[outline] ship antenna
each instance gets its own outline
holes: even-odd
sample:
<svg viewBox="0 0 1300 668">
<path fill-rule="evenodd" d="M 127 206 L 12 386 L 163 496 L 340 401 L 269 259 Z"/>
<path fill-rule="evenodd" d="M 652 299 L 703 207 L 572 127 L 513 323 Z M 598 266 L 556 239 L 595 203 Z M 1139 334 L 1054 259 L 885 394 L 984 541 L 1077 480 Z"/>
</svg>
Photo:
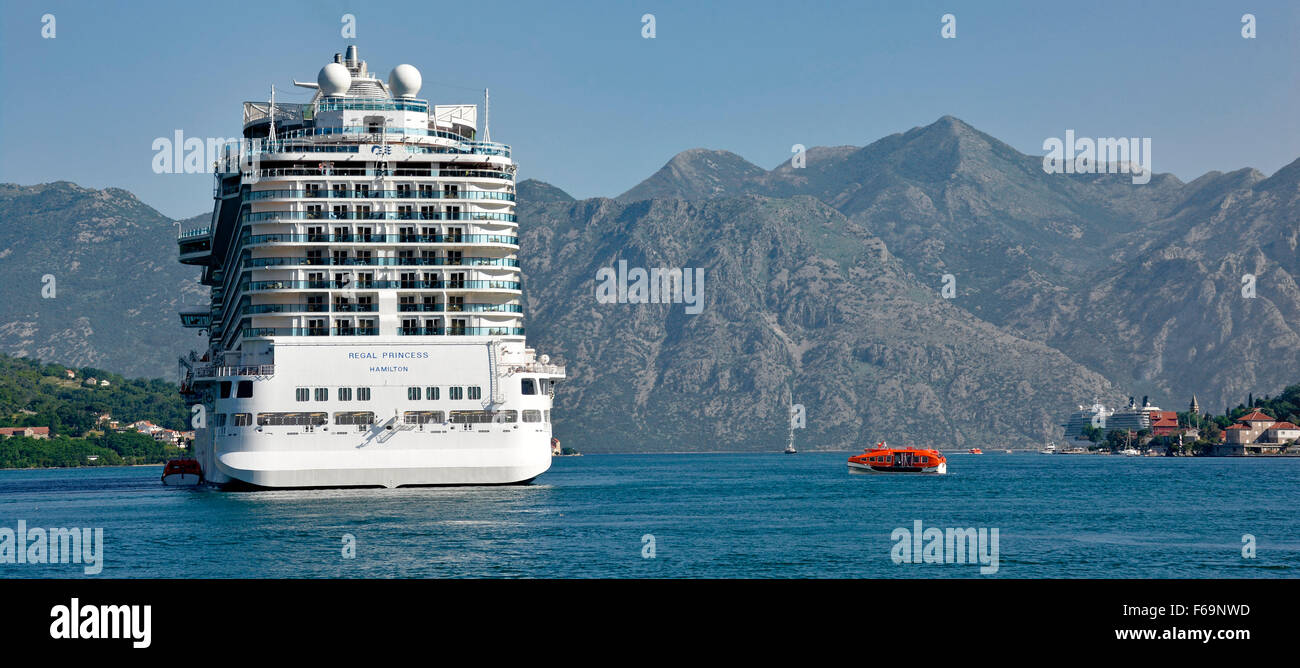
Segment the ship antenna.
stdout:
<svg viewBox="0 0 1300 668">
<path fill-rule="evenodd" d="M 485 123 L 484 140 L 489 142 L 491 141 L 490 132 L 490 89 L 485 88 Z"/>
<path fill-rule="evenodd" d="M 275 88 L 272 84 L 269 105 L 270 122 L 269 129 L 269 142 L 274 142 L 276 138 L 275 135 Z"/>
</svg>

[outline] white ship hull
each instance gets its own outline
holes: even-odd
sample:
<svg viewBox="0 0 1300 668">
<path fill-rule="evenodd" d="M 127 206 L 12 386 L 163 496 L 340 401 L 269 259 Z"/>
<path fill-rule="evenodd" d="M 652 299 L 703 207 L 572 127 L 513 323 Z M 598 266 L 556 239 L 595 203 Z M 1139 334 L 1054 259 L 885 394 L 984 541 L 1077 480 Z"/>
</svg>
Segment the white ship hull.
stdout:
<svg viewBox="0 0 1300 668">
<path fill-rule="evenodd" d="M 550 395 L 539 386 L 557 376 L 532 367 L 511 365 L 507 357 L 495 382 L 491 373 L 489 342 L 421 343 L 394 341 L 362 345 L 332 341 L 306 344 L 286 340 L 277 344 L 275 374 L 254 380 L 252 397 L 220 397 L 221 376 L 203 384 L 212 402 L 203 404 L 210 423 L 197 431 L 194 452 L 209 484 L 267 488 L 388 487 L 439 485 L 496 485 L 525 483 L 547 471 L 551 462 Z M 338 424 L 334 418 L 324 424 L 274 425 L 261 423 L 266 415 L 277 413 L 337 415 L 341 412 L 363 411 L 375 414 L 372 424 Z M 457 414 L 483 412 L 490 405 L 492 412 L 512 416 L 509 422 L 454 423 Z M 296 401 L 295 389 L 306 387 L 314 399 L 317 386 L 328 390 L 328 401 Z M 482 387 L 481 398 L 448 399 L 452 387 Z M 435 412 L 439 420 L 422 424 L 411 424 L 406 417 L 413 411 Z M 338 400 L 340 386 L 353 389 L 352 399 Z M 369 354 L 395 356 L 400 362 L 375 361 Z M 356 400 L 358 387 L 368 387 L 370 400 Z M 491 383 L 497 382 L 498 404 L 490 404 Z M 429 387 L 440 387 L 436 401 L 424 396 Z M 534 384 L 532 394 L 522 392 L 524 379 Z M 420 399 L 408 398 L 411 387 L 420 389 Z M 237 426 L 233 417 L 238 414 L 250 416 Z M 241 377 L 231 376 L 229 381 L 235 388 Z"/>
</svg>

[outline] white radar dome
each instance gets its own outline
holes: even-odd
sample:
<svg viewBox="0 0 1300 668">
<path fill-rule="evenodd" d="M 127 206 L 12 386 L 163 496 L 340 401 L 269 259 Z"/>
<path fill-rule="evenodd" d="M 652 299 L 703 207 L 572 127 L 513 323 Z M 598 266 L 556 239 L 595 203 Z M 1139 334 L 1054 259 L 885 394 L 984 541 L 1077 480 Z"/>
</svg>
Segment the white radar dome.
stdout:
<svg viewBox="0 0 1300 668">
<path fill-rule="evenodd" d="M 351 75 L 346 67 L 338 63 L 329 63 L 322 68 L 318 76 L 317 82 L 322 95 L 327 96 L 337 96 L 345 94 L 351 86 Z"/>
<path fill-rule="evenodd" d="M 393 69 L 390 75 L 388 83 L 391 93 L 397 97 L 414 97 L 419 91 L 422 85 L 422 77 L 418 69 L 408 64 L 400 64 Z"/>
</svg>

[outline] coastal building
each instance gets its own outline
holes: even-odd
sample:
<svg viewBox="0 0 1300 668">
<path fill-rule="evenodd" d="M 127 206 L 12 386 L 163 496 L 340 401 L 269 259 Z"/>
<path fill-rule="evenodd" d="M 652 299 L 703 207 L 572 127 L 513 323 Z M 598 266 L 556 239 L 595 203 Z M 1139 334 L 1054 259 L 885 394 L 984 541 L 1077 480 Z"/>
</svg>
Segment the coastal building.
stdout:
<svg viewBox="0 0 1300 668">
<path fill-rule="evenodd" d="M 14 436 L 18 436 L 44 440 L 49 439 L 49 427 L 10 427 L 8 428 L 0 428 L 0 437 L 7 438 Z"/>
<path fill-rule="evenodd" d="M 143 420 L 132 423 L 131 426 L 137 431 L 143 433 L 153 434 L 163 429 L 163 428 L 146 420 Z"/>
<path fill-rule="evenodd" d="M 1177 432 L 1179 428 L 1177 412 L 1173 411 L 1167 411 L 1155 410 L 1148 412 L 1150 421 L 1150 427 L 1154 436 L 1162 436 L 1173 435 Z"/>
<path fill-rule="evenodd" d="M 1283 451 L 1300 439 L 1300 428 L 1290 422 L 1278 421 L 1258 409 L 1238 419 L 1236 423 L 1224 429 L 1222 443 L 1216 445 L 1213 454 L 1221 456 L 1239 456 L 1257 454 L 1275 454 Z"/>
</svg>

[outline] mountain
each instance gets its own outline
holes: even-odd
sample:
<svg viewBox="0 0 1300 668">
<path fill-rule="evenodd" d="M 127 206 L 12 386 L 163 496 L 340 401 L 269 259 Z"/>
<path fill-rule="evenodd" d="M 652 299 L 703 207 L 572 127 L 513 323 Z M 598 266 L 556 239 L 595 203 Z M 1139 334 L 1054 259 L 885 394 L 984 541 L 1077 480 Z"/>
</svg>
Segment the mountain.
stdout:
<svg viewBox="0 0 1300 668">
<path fill-rule="evenodd" d="M 807 407 L 807 429 L 797 437 L 806 449 L 851 449 L 882 439 L 953 446 L 998 444 L 1034 445 L 1058 433 L 1062 413 L 1081 397 L 1116 399 L 1119 394 L 1106 380 L 1046 346 L 1007 334 L 959 309 L 914 280 L 880 240 L 832 208 L 809 196 L 784 199 L 749 196 L 702 201 L 656 200 L 625 203 L 604 199 L 527 206 L 523 238 L 530 343 L 566 361 L 570 377 L 557 397 L 556 428 L 586 451 L 778 449 L 784 442 L 790 399 Z M 691 316 L 681 304 L 600 304 L 595 297 L 598 270 L 617 267 L 620 259 L 632 267 L 700 268 L 704 271 L 703 309 Z"/>
<path fill-rule="evenodd" d="M 1090 289 L 1081 289 L 1071 296 L 1070 307 L 1078 316 L 1048 343 L 1118 382 L 1128 382 L 1156 395 L 1183 396 L 1191 389 L 1211 406 L 1236 405 L 1251 393 L 1284 386 L 1300 367 L 1300 194 L 1300 160 L 1265 179 L 1252 169 L 1216 177 L 1217 186 L 1206 185 L 1173 215 L 1149 225 L 1150 238 L 1124 260 L 1089 275 Z M 1253 275 L 1254 296 L 1248 298 L 1243 278 Z M 1028 308 L 1021 318 L 1037 317 L 1034 308 Z"/>
<path fill-rule="evenodd" d="M 0 306 L 0 353 L 51 360 L 73 365 L 102 367 L 133 376 L 173 378 L 176 356 L 192 347 L 193 335 L 181 329 L 176 312 L 183 303 L 200 304 L 206 296 L 196 281 L 196 270 L 176 263 L 176 224 L 123 189 L 87 189 L 65 181 L 32 186 L 0 185 L 0 286 L 4 286 Z"/>
<path fill-rule="evenodd" d="M 516 194 L 519 201 L 525 201 L 537 204 L 551 202 L 571 202 L 575 201 L 572 196 L 554 185 L 534 179 L 527 179 L 516 184 Z"/>
<path fill-rule="evenodd" d="M 1134 184 L 1129 174 L 1048 174 L 1042 170 L 1042 157 L 1026 155 L 953 117 L 946 116 L 931 124 L 886 137 L 863 147 L 809 148 L 802 169 L 788 162 L 761 174 L 742 165 L 709 177 L 732 193 L 757 193 L 775 197 L 810 195 L 830 205 L 881 239 L 930 290 L 954 286 L 953 304 L 1020 337 L 1049 344 L 1135 394 L 1150 394 L 1170 405 L 1181 405 L 1193 393 L 1215 402 L 1239 401 L 1242 388 L 1280 387 L 1290 379 L 1276 363 L 1296 364 L 1286 347 L 1296 334 L 1285 315 L 1294 311 L 1289 294 L 1295 275 L 1295 206 L 1290 166 L 1267 180 L 1257 171 L 1213 172 L 1186 184 L 1167 174 L 1154 174 L 1148 184 Z M 669 166 L 628 193 L 653 192 L 658 196 L 694 201 L 710 197 L 697 188 L 676 186 L 664 175 Z M 1241 275 L 1252 269 L 1263 271 L 1272 292 L 1251 303 L 1224 302 L 1239 291 Z M 1239 217 L 1255 221 L 1234 235 Z M 692 162 L 695 149 L 669 163 Z"/>
<path fill-rule="evenodd" d="M 618 201 L 629 202 L 658 198 L 694 199 L 725 196 L 732 196 L 758 191 L 757 183 L 767 173 L 763 169 L 730 152 L 696 148 L 679 153 L 655 174 L 618 197 Z"/>
</svg>

